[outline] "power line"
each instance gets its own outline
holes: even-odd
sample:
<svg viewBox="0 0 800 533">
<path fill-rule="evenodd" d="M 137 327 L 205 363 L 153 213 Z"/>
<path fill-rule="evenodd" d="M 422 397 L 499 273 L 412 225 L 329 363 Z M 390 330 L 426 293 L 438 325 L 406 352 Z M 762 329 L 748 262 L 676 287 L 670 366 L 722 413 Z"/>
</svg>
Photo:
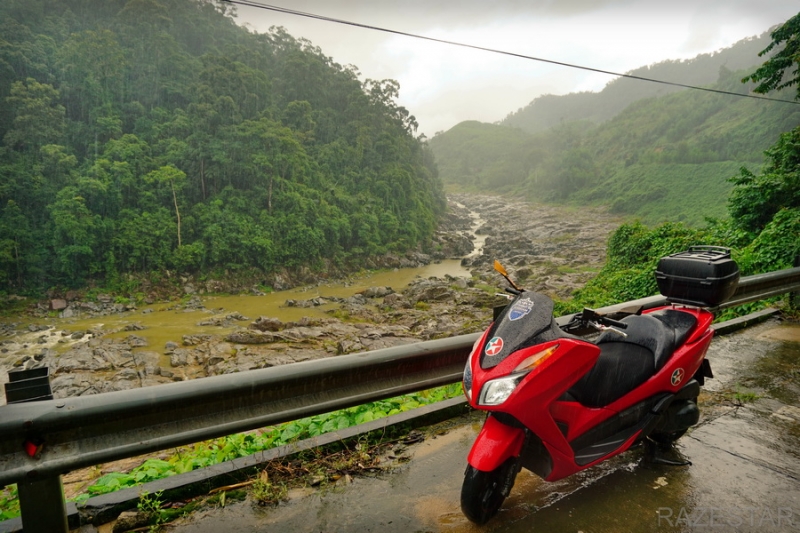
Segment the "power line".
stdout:
<svg viewBox="0 0 800 533">
<path fill-rule="evenodd" d="M 800 102 L 750 94 L 745 94 L 675 82 L 616 72 L 517 53 L 432 37 L 371 25 L 296 10 L 282 7 L 259 3 L 251 0 L 222 0 L 228 3 L 314 19 L 397 35 L 466 48 L 514 57 L 571 68 L 631 79 L 726 95 L 799 105 Z"/>
</svg>

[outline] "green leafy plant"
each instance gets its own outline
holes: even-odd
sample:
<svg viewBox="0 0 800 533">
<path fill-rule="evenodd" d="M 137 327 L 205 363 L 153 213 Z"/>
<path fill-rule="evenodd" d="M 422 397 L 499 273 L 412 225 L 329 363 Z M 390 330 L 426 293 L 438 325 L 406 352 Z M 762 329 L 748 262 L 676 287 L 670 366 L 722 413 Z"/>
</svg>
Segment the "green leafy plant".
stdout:
<svg viewBox="0 0 800 533">
<path fill-rule="evenodd" d="M 3 488 L 0 492 L 0 521 L 7 520 L 19 516 L 20 510 L 16 483 Z"/>
<path fill-rule="evenodd" d="M 150 524 L 149 531 L 153 533 L 161 530 L 161 527 L 167 520 L 162 510 L 164 503 L 162 500 L 162 492 L 160 491 L 153 494 L 143 491 L 140 495 L 137 505 L 137 509 L 142 513 L 146 515 Z"/>
</svg>

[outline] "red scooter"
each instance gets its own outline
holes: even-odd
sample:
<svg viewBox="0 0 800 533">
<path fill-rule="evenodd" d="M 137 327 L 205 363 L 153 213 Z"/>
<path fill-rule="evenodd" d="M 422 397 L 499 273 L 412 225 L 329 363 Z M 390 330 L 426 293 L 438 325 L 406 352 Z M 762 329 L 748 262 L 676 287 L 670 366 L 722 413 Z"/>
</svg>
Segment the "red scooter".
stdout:
<svg viewBox="0 0 800 533">
<path fill-rule="evenodd" d="M 649 310 L 604 316 L 586 308 L 563 327 L 559 327 L 553 316 L 553 301 L 543 294 L 521 290 L 496 261 L 495 268 L 510 282 L 513 298 L 475 344 L 467 362 L 463 378 L 463 388 L 472 408 L 489 411 L 485 423 L 470 451 L 461 494 L 461 509 L 471 521 L 482 525 L 495 515 L 512 489 L 517 474 L 523 466 L 547 481 L 557 480 L 593 466 L 645 440 L 655 462 L 688 465 L 657 456 L 657 452 L 671 444 L 700 420 L 697 399 L 705 379 L 714 377 L 705 355 L 711 341 L 713 314 L 703 307 L 712 307 L 731 296 L 738 281 L 738 271 L 727 250 L 713 247 L 692 247 L 689 251 L 662 259 L 657 274 L 660 290 L 674 303 Z M 602 331 L 593 343 L 575 335 L 591 328 Z"/>
</svg>

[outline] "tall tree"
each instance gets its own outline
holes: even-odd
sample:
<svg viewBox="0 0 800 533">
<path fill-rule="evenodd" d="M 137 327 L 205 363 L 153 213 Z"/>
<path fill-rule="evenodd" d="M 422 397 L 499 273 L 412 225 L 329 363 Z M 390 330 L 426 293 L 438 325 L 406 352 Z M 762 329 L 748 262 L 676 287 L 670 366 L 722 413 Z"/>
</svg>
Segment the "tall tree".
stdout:
<svg viewBox="0 0 800 533">
<path fill-rule="evenodd" d="M 751 81 L 758 83 L 754 91 L 762 94 L 789 87 L 797 86 L 796 99 L 800 99 L 800 12 L 771 33 L 772 41 L 758 56 L 764 56 L 782 45 L 784 46 L 779 50 L 752 74 L 744 78 L 743 82 Z M 792 73 L 786 72 L 795 67 Z"/>
<path fill-rule="evenodd" d="M 4 140 L 6 145 L 23 151 L 34 152 L 44 144 L 58 144 L 63 133 L 65 109 L 59 102 L 59 92 L 49 84 L 38 83 L 34 78 L 27 78 L 25 82 L 19 81 L 12 83 L 10 96 L 6 99 L 9 105 L 14 106 L 16 113 L 12 127 L 5 135 Z"/>
</svg>

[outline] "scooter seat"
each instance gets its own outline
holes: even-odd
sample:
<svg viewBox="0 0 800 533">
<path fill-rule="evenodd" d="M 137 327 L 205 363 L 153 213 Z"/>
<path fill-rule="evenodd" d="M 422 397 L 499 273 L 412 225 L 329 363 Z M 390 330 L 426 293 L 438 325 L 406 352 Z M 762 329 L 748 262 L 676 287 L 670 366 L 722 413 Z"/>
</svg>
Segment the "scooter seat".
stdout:
<svg viewBox="0 0 800 533">
<path fill-rule="evenodd" d="M 647 348 L 653 352 L 654 356 L 655 371 L 660 370 L 672 354 L 686 339 L 696 323 L 696 318 L 691 314 L 671 309 L 664 309 L 659 311 L 645 315 L 634 315 L 626 317 L 621 321 L 627 324 L 628 328 L 624 330 L 627 336 L 624 337 L 613 331 L 606 331 L 598 337 L 596 344 L 600 345 L 610 342 L 620 342 L 638 345 Z"/>
<path fill-rule="evenodd" d="M 627 324 L 626 337 L 610 331 L 604 332 L 595 342 L 602 350 L 595 365 L 577 382 L 568 391 L 564 399 L 571 399 L 589 407 L 601 407 L 610 404 L 643 383 L 657 372 L 666 362 L 672 354 L 686 339 L 696 323 L 696 319 L 693 315 L 672 309 L 667 309 L 646 315 L 635 315 L 626 317 L 622 321 Z"/>
</svg>

